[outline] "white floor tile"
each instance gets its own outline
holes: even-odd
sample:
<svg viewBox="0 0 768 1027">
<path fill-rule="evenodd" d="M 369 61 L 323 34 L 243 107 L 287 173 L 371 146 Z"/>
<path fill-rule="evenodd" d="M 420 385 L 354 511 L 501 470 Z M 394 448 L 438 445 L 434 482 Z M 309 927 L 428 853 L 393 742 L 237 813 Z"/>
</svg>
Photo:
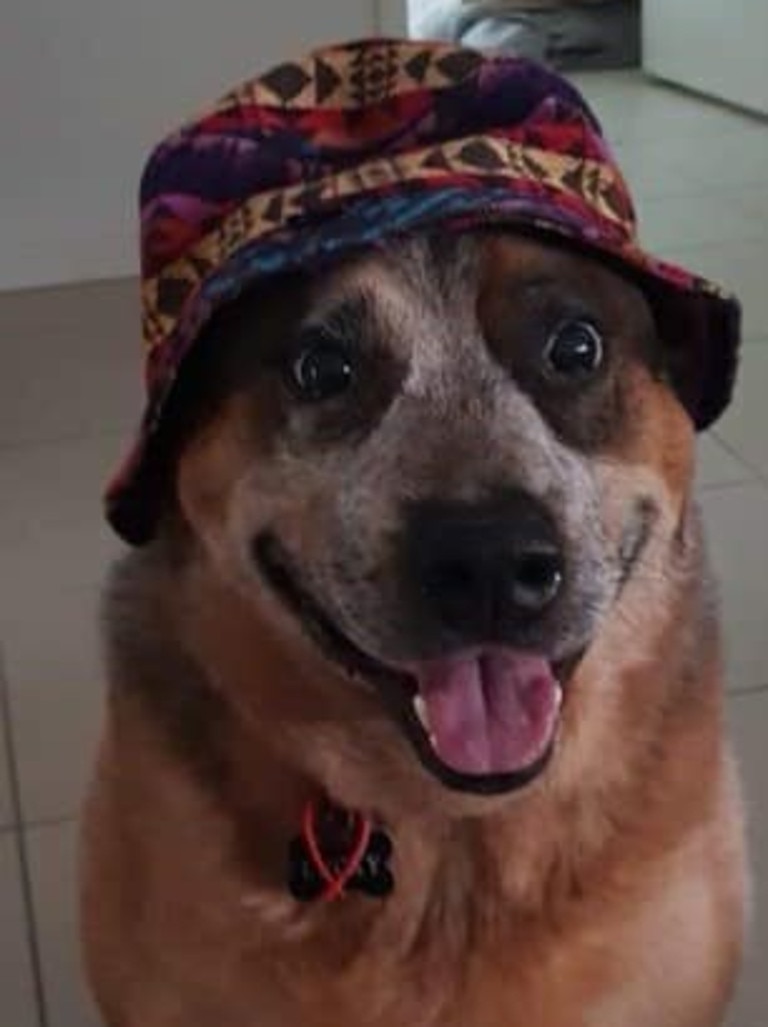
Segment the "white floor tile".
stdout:
<svg viewBox="0 0 768 1027">
<path fill-rule="evenodd" d="M 717 129 L 720 145 L 713 147 L 711 131 L 667 136 L 661 131 L 651 138 L 629 138 L 625 135 L 618 140 L 617 151 L 631 186 L 644 195 L 656 196 L 697 194 L 707 191 L 718 192 L 737 188 L 756 188 L 766 183 L 766 164 L 768 160 L 768 133 L 763 125 L 737 123 L 727 130 Z"/>
<path fill-rule="evenodd" d="M 28 831 L 27 839 L 43 979 L 48 1015 L 48 1027 L 100 1027 L 84 983 L 80 955 L 77 894 L 77 828 L 73 823 L 38 828 Z"/>
<path fill-rule="evenodd" d="M 667 146 L 658 139 L 657 142 L 615 143 L 614 148 L 618 162 L 631 190 L 636 202 L 662 198 L 686 196 L 696 189 L 696 183 L 690 177 L 691 158 L 688 146 L 679 141 Z"/>
<path fill-rule="evenodd" d="M 637 72 L 615 71 L 574 75 L 574 81 L 593 105 L 610 137 L 634 144 L 704 137 L 721 137 L 756 127 L 755 119 L 681 91 L 660 84 Z"/>
<path fill-rule="evenodd" d="M 743 306 L 743 332 L 745 338 L 755 340 L 765 339 L 768 335 L 768 275 L 766 271 L 768 256 L 768 240 L 742 240 L 695 246 L 672 247 L 665 256 L 699 274 L 712 279 L 736 294 Z M 765 159 L 766 169 L 768 165 L 768 153 Z"/>
<path fill-rule="evenodd" d="M 745 788 L 754 887 L 753 923 L 744 973 L 726 1027 L 764 1027 L 768 1021 L 768 977 L 766 973 L 768 945 L 768 804 L 765 799 L 768 792 L 768 762 L 765 757 L 768 716 L 768 691 L 751 695 L 732 697 L 728 706 L 737 756 L 741 764 Z"/>
<path fill-rule="evenodd" d="M 105 436 L 49 444 L 0 449 L 0 494 L 3 504 L 0 526 L 0 563 L 5 581 L 13 583 L 13 589 L 0 590 L 0 611 L 5 603 L 17 604 L 18 589 L 30 598 L 44 590 L 90 584 L 101 580 L 105 566 L 121 546 L 106 526 L 102 512 L 102 494 L 108 479 L 115 470 L 128 440 L 127 436 Z"/>
<path fill-rule="evenodd" d="M 712 136 L 706 137 L 702 136 L 700 149 L 694 149 L 691 156 L 701 158 L 692 168 L 692 184 L 718 188 L 728 186 L 750 187 L 764 185 L 768 182 L 768 131 L 764 121 L 756 119 L 749 127 L 729 136 L 725 145 L 712 145 Z"/>
<path fill-rule="evenodd" d="M 7 763 L 8 756 L 4 740 L 0 737 L 0 831 L 7 827 L 13 823 L 13 808 L 11 798 L 11 793 Z"/>
<path fill-rule="evenodd" d="M 746 462 L 760 471 L 768 480 L 768 341 L 746 345 L 743 349 L 741 367 L 733 402 L 716 429 L 718 435 Z M 768 292 L 768 270 L 766 274 L 766 292 Z M 765 265 L 768 269 L 768 254 Z"/>
<path fill-rule="evenodd" d="M 729 190 L 719 194 L 703 192 L 671 197 L 659 197 L 655 199 L 640 198 L 638 205 L 640 235 L 646 247 L 661 256 L 683 247 L 765 238 L 768 250 L 768 222 L 750 215 L 738 202 L 738 190 Z"/>
<path fill-rule="evenodd" d="M 763 227 L 768 226 L 768 173 L 764 185 L 748 188 L 742 188 L 738 190 L 738 205 L 748 216 Z"/>
<path fill-rule="evenodd" d="M 740 484 L 754 479 L 755 474 L 722 445 L 712 434 L 699 437 L 697 448 L 697 467 L 696 482 L 699 489 L 719 488 L 734 484 Z"/>
<path fill-rule="evenodd" d="M 0 831 L 14 822 L 14 815 L 10 774 L 10 755 L 7 750 L 6 735 L 6 726 L 4 722 L 4 702 L 0 706 Z M 2 650 L 0 648 L 0 699 L 7 695 L 4 674 Z"/>
<path fill-rule="evenodd" d="M 3 374 L 0 380 L 0 446 L 61 439 L 128 429 L 139 421 L 141 384 L 141 334 L 137 284 L 131 280 L 57 289 L 39 290 L 3 295 L 0 304 L 0 337 L 3 343 Z"/>
<path fill-rule="evenodd" d="M 28 946 L 28 935 L 22 896 L 21 881 L 16 838 L 11 832 L 0 833 L 0 954 L 0 1018 L 5 1027 L 38 1027 L 38 1017 L 34 993 Z"/>
<path fill-rule="evenodd" d="M 9 691 L 23 818 L 26 823 L 70 817 L 78 812 L 85 783 L 90 772 L 101 719 L 104 688 L 98 633 L 97 593 L 93 588 L 70 589 L 41 588 L 35 595 L 24 591 L 18 604 L 0 612 L 0 636 L 5 638 L 7 684 Z"/>
<path fill-rule="evenodd" d="M 723 106 L 653 82 L 638 73 L 611 72 L 576 75 L 575 80 L 593 106 L 635 192 L 643 199 L 671 197 L 683 198 L 711 190 L 721 191 L 736 187 L 756 191 L 768 184 L 768 134 L 762 121 Z M 723 224 L 722 214 L 711 212 L 697 224 L 689 210 L 677 215 L 670 207 L 674 227 L 682 229 L 679 239 L 668 239 L 667 233 L 660 229 L 663 244 L 709 241 L 715 231 L 715 238 L 752 238 L 756 230 L 754 225 L 744 226 L 743 213 L 750 217 L 751 209 L 737 205 L 733 210 L 733 223 L 725 225 L 724 235 L 707 223 Z"/>
<path fill-rule="evenodd" d="M 731 689 L 750 688 L 768 683 L 768 577 L 765 558 L 768 533 L 768 489 L 761 484 L 747 484 L 703 491 L 701 497 L 711 556 L 721 593 L 729 685 Z"/>
</svg>

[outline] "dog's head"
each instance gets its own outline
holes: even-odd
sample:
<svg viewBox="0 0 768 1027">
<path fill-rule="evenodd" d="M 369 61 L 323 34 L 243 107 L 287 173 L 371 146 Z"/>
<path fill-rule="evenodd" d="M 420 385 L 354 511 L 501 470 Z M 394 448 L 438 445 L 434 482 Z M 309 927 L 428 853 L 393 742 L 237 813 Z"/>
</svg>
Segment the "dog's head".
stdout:
<svg viewBox="0 0 768 1027">
<path fill-rule="evenodd" d="M 429 773 L 451 789 L 487 793 L 513 790 L 536 777 L 568 738 L 563 723 L 577 666 L 604 638 L 622 602 L 639 610 L 664 599 L 659 589 L 686 525 L 694 430 L 676 394 L 648 304 L 639 289 L 604 265 L 577 253 L 512 234 L 488 233 L 414 239 L 356 257 L 314 278 L 287 279 L 243 297 L 216 316 L 200 344 L 192 420 L 184 426 L 174 465 L 174 507 L 200 544 L 197 548 L 211 572 L 232 584 L 308 672 L 290 687 L 311 689 L 313 673 L 324 679 L 333 709 L 362 700 L 410 773 Z"/>
</svg>

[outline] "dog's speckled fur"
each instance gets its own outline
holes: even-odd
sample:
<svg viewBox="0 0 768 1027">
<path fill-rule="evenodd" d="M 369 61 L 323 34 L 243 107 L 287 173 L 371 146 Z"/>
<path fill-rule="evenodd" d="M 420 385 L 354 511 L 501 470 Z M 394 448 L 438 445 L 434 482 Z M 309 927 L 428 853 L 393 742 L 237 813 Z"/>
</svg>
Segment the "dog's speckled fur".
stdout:
<svg viewBox="0 0 768 1027">
<path fill-rule="evenodd" d="M 603 266 L 531 240 L 489 233 L 456 240 L 418 240 L 359 258 L 315 281 L 287 281 L 226 311 L 207 332 L 185 401 L 190 409 L 167 444 L 167 503 L 158 538 L 117 566 L 105 604 L 111 686 L 108 723 L 84 829 L 84 929 L 90 978 L 108 1027 L 717 1027 L 739 965 L 744 874 L 738 792 L 724 737 L 718 633 L 692 488 L 694 432 L 665 374 L 665 352 L 640 291 Z M 565 596 L 526 640 L 555 659 L 587 646 L 567 693 L 555 755 L 538 780 L 513 795 L 486 798 L 449 791 L 426 772 L 374 689 L 329 663 L 262 580 L 253 559 L 253 539 L 266 529 L 276 535 L 325 611 L 362 650 L 390 664 L 439 651 L 441 640 L 423 621 L 398 565 L 404 510 L 423 498 L 472 501 L 506 487 L 524 488 L 547 505 L 565 541 L 569 572 Z M 354 896 L 330 907 L 296 905 L 285 890 L 285 853 L 306 798 L 325 790 L 341 803 L 383 817 L 395 843 L 397 891 L 386 903 Z M 313 408 L 290 400 L 278 369 L 300 325 L 319 324 L 352 338 L 364 356 L 357 395 Z M 537 353 L 559 319 L 573 312 L 598 319 L 608 342 L 608 369 L 597 384 L 567 395 L 537 375 Z"/>
</svg>

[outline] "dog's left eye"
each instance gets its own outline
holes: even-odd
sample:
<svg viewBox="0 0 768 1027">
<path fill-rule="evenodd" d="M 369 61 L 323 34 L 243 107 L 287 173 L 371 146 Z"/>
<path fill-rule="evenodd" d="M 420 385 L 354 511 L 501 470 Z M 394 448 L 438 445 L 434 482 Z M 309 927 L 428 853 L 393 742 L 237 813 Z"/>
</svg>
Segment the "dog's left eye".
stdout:
<svg viewBox="0 0 768 1027">
<path fill-rule="evenodd" d="M 336 396 L 347 390 L 354 381 L 355 373 L 354 363 L 348 351 L 342 343 L 324 334 L 319 334 L 304 341 L 288 366 L 287 371 L 288 383 L 297 397 L 308 402 L 319 402 Z"/>
<path fill-rule="evenodd" d="M 604 355 L 604 345 L 602 336 L 599 330 L 592 322 L 585 320 L 573 320 L 562 323 L 549 338 L 544 354 L 548 372 L 562 379 L 582 380 L 591 376 L 601 367 Z"/>
</svg>

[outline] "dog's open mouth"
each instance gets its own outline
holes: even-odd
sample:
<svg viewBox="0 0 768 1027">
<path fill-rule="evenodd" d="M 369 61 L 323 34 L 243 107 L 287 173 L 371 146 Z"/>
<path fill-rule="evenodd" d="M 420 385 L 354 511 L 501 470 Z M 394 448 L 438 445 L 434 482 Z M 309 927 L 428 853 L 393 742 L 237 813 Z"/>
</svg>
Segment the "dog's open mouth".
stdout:
<svg viewBox="0 0 768 1027">
<path fill-rule="evenodd" d="M 314 598 L 302 587 L 286 553 L 274 537 L 264 533 L 254 543 L 254 558 L 266 581 L 324 653 L 352 676 L 364 679 L 377 687 L 384 701 L 409 736 L 424 766 L 450 789 L 493 795 L 514 790 L 532 781 L 545 769 L 555 746 L 564 688 L 580 657 L 552 665 L 545 657 L 497 646 L 475 648 L 430 661 L 393 668 L 364 653 L 333 623 Z"/>
</svg>

